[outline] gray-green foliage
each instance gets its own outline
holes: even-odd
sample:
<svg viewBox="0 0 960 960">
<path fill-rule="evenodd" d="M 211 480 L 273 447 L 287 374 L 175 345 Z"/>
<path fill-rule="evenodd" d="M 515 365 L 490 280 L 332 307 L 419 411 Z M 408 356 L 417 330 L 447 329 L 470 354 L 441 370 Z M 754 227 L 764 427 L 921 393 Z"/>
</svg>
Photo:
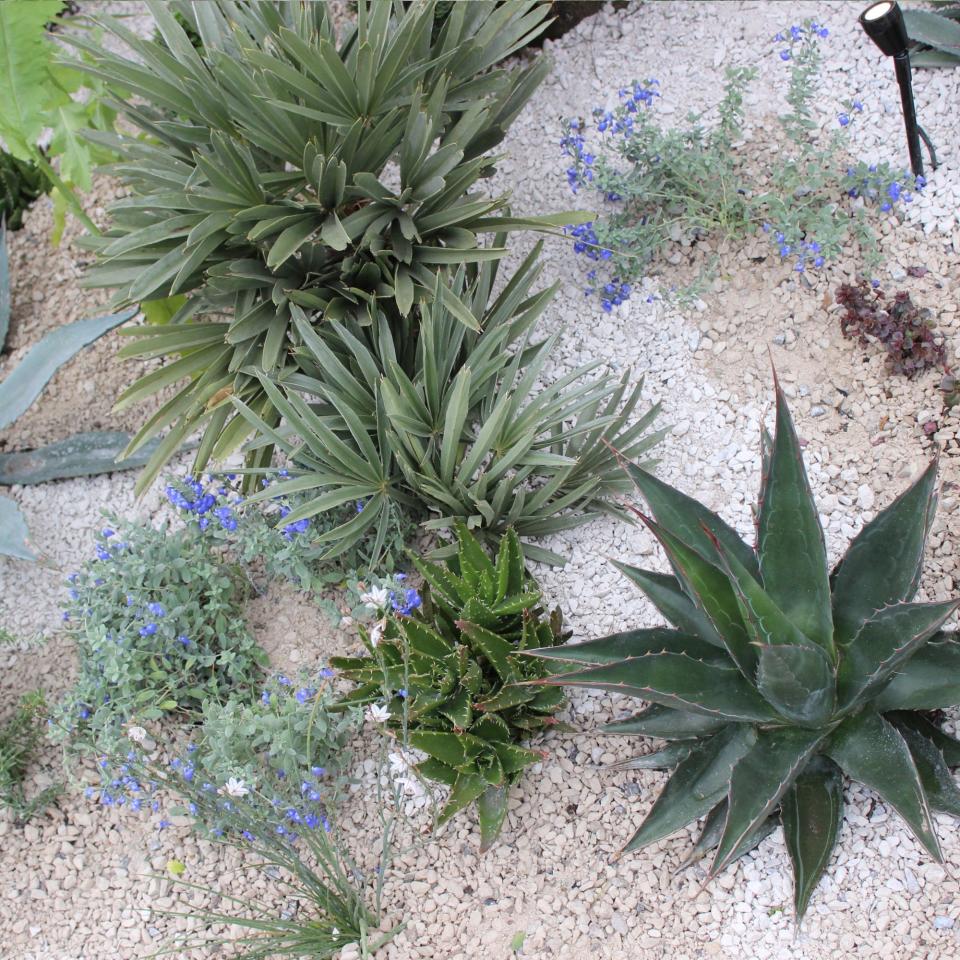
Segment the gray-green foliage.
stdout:
<svg viewBox="0 0 960 960">
<path fill-rule="evenodd" d="M 25 820 L 46 807 L 59 793 L 61 788 L 58 784 L 46 787 L 34 796 L 28 797 L 24 790 L 24 780 L 34 753 L 43 736 L 46 706 L 43 694 L 39 691 L 21 695 L 12 713 L 0 725 L 0 807 L 7 807 L 18 820 Z"/>
<path fill-rule="evenodd" d="M 957 67 L 960 63 L 960 4 L 936 2 L 935 11 L 917 10 L 903 10 L 904 19 L 910 39 L 921 45 L 920 49 L 912 51 L 910 55 L 911 64 L 915 66 L 938 67 Z"/>
<path fill-rule="evenodd" d="M 248 690 L 260 677 L 265 655 L 255 642 L 244 621 L 242 606 L 248 583 L 239 569 L 224 564 L 219 556 L 195 529 L 174 530 L 109 520 L 115 524 L 97 534 L 96 556 L 70 577 L 70 593 L 64 619 L 73 633 L 79 656 L 79 680 L 54 713 L 53 736 L 75 750 L 115 741 L 124 722 L 152 721 L 168 714 L 197 718 L 205 700 L 222 699 L 237 690 Z"/>
<path fill-rule="evenodd" d="M 845 775 L 876 792 L 904 819 L 921 845 L 937 860 L 943 859 L 931 811 L 960 816 L 960 792 L 949 768 L 960 764 L 960 744 L 930 719 L 931 712 L 960 704 L 960 645 L 956 633 L 940 629 L 960 605 L 960 599 L 916 603 L 925 545 L 936 505 L 936 462 L 905 492 L 866 524 L 831 572 L 817 508 L 804 470 L 801 447 L 782 393 L 778 387 L 775 437 L 764 434 L 756 547 L 748 546 L 721 518 L 696 501 L 630 464 L 628 470 L 653 516 L 643 518 L 666 552 L 672 574 L 617 564 L 673 626 L 633 630 L 537 654 L 578 665 L 578 669 L 547 681 L 615 692 L 647 702 L 636 716 L 607 726 L 609 733 L 644 735 L 669 741 L 665 747 L 626 762 L 626 767 L 671 770 L 668 781 L 625 850 L 641 849 L 704 817 L 701 834 L 687 863 L 715 851 L 709 875 L 715 876 L 781 824 L 795 875 L 795 910 L 799 920 L 830 861 L 843 817 L 843 784 Z"/>
<path fill-rule="evenodd" d="M 313 494 L 286 518 L 288 523 L 361 500 L 364 508 L 347 522 L 316 538 L 334 556 L 373 530 L 379 542 L 400 512 L 427 513 L 426 528 L 448 528 L 461 519 L 482 536 L 494 541 L 510 526 L 523 538 L 543 536 L 575 526 L 605 511 L 617 511 L 609 497 L 629 489 L 611 446 L 631 457 L 643 456 L 662 436 L 649 430 L 659 407 L 638 413 L 642 383 L 630 386 L 628 370 L 621 378 L 595 373 L 598 361 L 553 378 L 545 372 L 559 333 L 538 340 L 535 327 L 554 290 L 530 292 L 537 275 L 538 245 L 495 297 L 496 262 L 461 268 L 449 280 L 458 307 L 440 297 L 421 308 L 418 323 L 390 324 L 383 315 L 370 327 L 348 320 L 330 322 L 317 332 L 297 307 L 295 326 L 303 340 L 296 357 L 301 372 L 275 380 L 263 376 L 263 388 L 286 421 L 287 432 L 274 429 L 238 398 L 233 401 L 263 435 L 262 443 L 276 444 L 295 465 L 297 476 L 251 498 L 262 499 L 283 493 Z M 531 558 L 561 563 L 557 555 L 533 545 L 524 547 Z M 473 322 L 462 323 L 464 310 Z"/>
<path fill-rule="evenodd" d="M 173 361 L 137 381 L 118 401 L 122 408 L 179 382 L 179 391 L 150 418 L 131 444 L 130 453 L 166 427 L 171 429 L 140 479 L 141 490 L 191 431 L 205 429 L 196 468 L 235 449 L 253 430 L 229 402 L 237 397 L 271 428 L 279 424 L 280 414 L 257 374 L 287 379 L 297 376 L 302 333 L 291 323 L 295 306 L 313 329 L 333 322 L 415 324 L 421 308 L 440 298 L 467 320 L 467 313 L 441 276 L 447 266 L 501 257 L 503 249 L 478 246 L 478 236 L 499 230 L 555 226 L 570 216 L 515 220 L 500 216 L 507 198 L 472 192 L 493 164 L 486 152 L 494 148 L 548 69 L 542 58 L 524 70 L 494 67 L 544 28 L 549 6 L 528 0 L 455 4 L 435 40 L 432 36 L 435 0 L 413 4 L 361 1 L 355 22 L 336 38 L 326 3 L 216 3 L 149 3 L 163 42 L 138 38 L 117 19 L 97 18 L 130 52 L 117 55 L 87 38 L 72 38 L 91 62 L 79 66 L 107 84 L 124 116 L 146 136 L 96 135 L 122 157 L 114 169 L 133 193 L 112 208 L 112 226 L 104 235 L 88 241 L 98 257 L 89 282 L 116 289 L 120 304 L 186 292 L 188 301 L 169 326 L 135 329 L 125 356 L 167 356 Z M 198 51 L 174 17 L 179 12 L 203 40 Z M 269 463 L 269 444 L 251 456 L 253 467 Z"/>
</svg>

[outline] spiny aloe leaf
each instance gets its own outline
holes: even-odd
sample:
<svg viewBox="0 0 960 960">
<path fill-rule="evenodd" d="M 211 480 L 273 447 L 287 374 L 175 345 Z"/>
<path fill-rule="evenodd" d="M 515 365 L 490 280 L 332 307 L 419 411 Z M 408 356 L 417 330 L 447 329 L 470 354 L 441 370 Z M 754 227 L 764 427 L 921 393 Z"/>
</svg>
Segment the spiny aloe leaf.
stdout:
<svg viewBox="0 0 960 960">
<path fill-rule="evenodd" d="M 716 629 L 703 612 L 699 610 L 683 590 L 677 576 L 645 570 L 614 560 L 614 565 L 626 576 L 637 585 L 666 619 L 681 631 L 697 636 L 717 646 L 724 647 L 723 641 Z"/>
<path fill-rule="evenodd" d="M 61 479 L 105 473 L 140 467 L 148 460 L 159 441 L 152 441 L 131 457 L 117 460 L 130 441 L 129 435 L 121 432 L 91 432 L 76 435 L 34 450 L 0 454 L 0 485 L 35 484 Z"/>
<path fill-rule="evenodd" d="M 835 675 L 826 653 L 815 647 L 779 644 L 760 647 L 757 677 L 757 688 L 782 716 L 802 726 L 817 728 L 828 722 L 835 708 Z"/>
<path fill-rule="evenodd" d="M 0 220 L 0 354 L 4 350 L 9 329 L 11 310 L 11 294 L 9 268 L 6 224 Z"/>
<path fill-rule="evenodd" d="M 475 704 L 477 710 L 483 712 L 490 712 L 501 711 L 533 701 L 538 695 L 536 688 L 518 685 L 504 685 L 496 694 Z"/>
<path fill-rule="evenodd" d="M 502 680 L 508 683 L 518 679 L 516 671 L 511 662 L 510 657 L 515 651 L 512 645 L 498 634 L 470 622 L 461 620 L 456 625 L 470 641 L 473 647 L 477 650 L 486 658 Z"/>
<path fill-rule="evenodd" d="M 632 717 L 627 719 L 606 724 L 599 732 L 608 734 L 641 735 L 662 739 L 671 740 L 694 739 L 717 731 L 730 724 L 729 720 L 724 717 L 707 715 L 676 709 L 658 704 L 653 704 Z"/>
<path fill-rule="evenodd" d="M 828 866 L 836 841 L 842 819 L 843 801 L 843 778 L 840 769 L 828 758 L 821 754 L 812 758 L 798 775 L 781 799 L 781 820 L 794 874 L 794 901 L 796 917 L 799 922 L 805 913 L 812 893 Z"/>
<path fill-rule="evenodd" d="M 496 561 L 497 583 L 497 591 L 496 600 L 499 602 L 522 592 L 524 587 L 524 575 L 523 554 L 519 539 L 514 529 L 510 527 L 501 542 Z"/>
<path fill-rule="evenodd" d="M 498 786 L 488 786 L 478 798 L 478 815 L 481 831 L 481 852 L 486 852 L 495 841 L 500 832 L 508 810 L 508 785 Z"/>
<path fill-rule="evenodd" d="M 725 521 L 698 501 L 682 493 L 636 464 L 625 461 L 624 466 L 637 489 L 646 502 L 657 523 L 669 530 L 689 546 L 705 554 L 710 550 L 710 542 L 705 530 L 714 536 L 754 575 L 758 574 L 757 558 L 753 551 Z"/>
<path fill-rule="evenodd" d="M 842 644 L 850 642 L 864 623 L 885 607 L 909 601 L 913 598 L 919 582 L 925 542 L 935 506 L 937 463 L 933 460 L 916 482 L 861 530 L 832 574 L 833 614 L 837 643 Z"/>
<path fill-rule="evenodd" d="M 37 560 L 36 556 L 27 546 L 29 531 L 18 505 L 10 498 L 0 496 L 0 555 L 33 561 Z"/>
<path fill-rule="evenodd" d="M 644 517 L 646 523 L 664 548 L 675 572 L 689 594 L 713 624 L 730 656 L 746 679 L 752 680 L 756 665 L 756 653 L 751 644 L 749 635 L 742 621 L 738 602 L 726 574 L 702 555 L 658 524 Z M 708 539 L 708 544 L 712 550 L 714 545 Z"/>
<path fill-rule="evenodd" d="M 756 734 L 750 726 L 731 726 L 692 748 L 689 756 L 680 762 L 661 792 L 643 823 L 624 848 L 623 853 L 640 848 L 668 836 L 705 814 L 721 800 L 726 791 L 731 769 L 751 748 L 756 741 Z"/>
<path fill-rule="evenodd" d="M 837 690 L 841 709 L 863 702 L 890 677 L 892 673 L 935 633 L 944 622 L 960 605 L 960 601 L 948 601 L 937 603 L 904 603 L 882 609 L 865 623 L 851 642 L 844 648 L 837 676 Z"/>
<path fill-rule="evenodd" d="M 47 383 L 64 363 L 72 359 L 79 350 L 109 331 L 130 319 L 136 314 L 136 308 L 130 308 L 120 313 L 79 320 L 61 327 L 49 333 L 31 348 L 15 369 L 0 384 L 0 429 L 7 427 L 29 408 Z"/>
<path fill-rule="evenodd" d="M 617 663 L 564 674 L 541 682 L 608 690 L 692 712 L 734 720 L 769 722 L 779 719 L 773 709 L 742 676 L 735 668 L 704 663 L 681 654 L 661 653 L 631 658 Z"/>
<path fill-rule="evenodd" d="M 949 708 L 960 703 L 960 644 L 943 633 L 935 636 L 910 657 L 894 675 L 892 680 L 877 695 L 872 704 L 879 713 L 894 710 L 928 710 Z"/>
<path fill-rule="evenodd" d="M 805 471 L 800 446 L 782 390 L 776 384 L 776 428 L 763 499 L 759 506 L 757 551 L 763 587 L 789 621 L 806 636 L 833 655 L 833 628 L 825 543 L 816 507 Z"/>
<path fill-rule="evenodd" d="M 930 808 L 950 814 L 955 817 L 960 817 L 960 791 L 943 755 L 933 742 L 909 727 L 897 727 L 906 742 L 914 762 Z"/>
<path fill-rule="evenodd" d="M 483 778 L 475 774 L 461 772 L 457 777 L 446 803 L 437 818 L 436 824 L 439 826 L 446 822 L 458 812 L 468 806 L 485 792 L 488 786 Z"/>
<path fill-rule="evenodd" d="M 864 711 L 843 721 L 831 737 L 826 749 L 829 756 L 836 761 L 848 776 L 863 783 L 873 790 L 898 811 L 917 838 L 938 862 L 943 860 L 931 820 L 927 801 L 916 767 L 904 738 L 894 726 L 872 711 Z"/>
<path fill-rule="evenodd" d="M 694 636 L 666 628 L 643 628 L 636 630 L 626 631 L 574 644 L 536 649 L 524 652 L 541 658 L 596 665 L 621 661 L 627 658 L 662 652 L 685 654 L 696 659 L 730 665 L 731 661 L 721 649 Z"/>
<path fill-rule="evenodd" d="M 746 837 L 759 827 L 773 810 L 796 776 L 824 740 L 823 730 L 807 730 L 796 728 L 760 729 L 752 749 L 734 766 L 729 783 L 727 817 L 710 872 L 714 877 L 731 862 L 736 851 Z"/>
<path fill-rule="evenodd" d="M 913 730 L 932 742 L 941 753 L 949 767 L 955 767 L 960 766 L 960 742 L 946 733 L 921 714 L 911 711 L 898 711 L 887 714 L 886 718 L 895 725 L 903 732 L 904 728 Z"/>
</svg>

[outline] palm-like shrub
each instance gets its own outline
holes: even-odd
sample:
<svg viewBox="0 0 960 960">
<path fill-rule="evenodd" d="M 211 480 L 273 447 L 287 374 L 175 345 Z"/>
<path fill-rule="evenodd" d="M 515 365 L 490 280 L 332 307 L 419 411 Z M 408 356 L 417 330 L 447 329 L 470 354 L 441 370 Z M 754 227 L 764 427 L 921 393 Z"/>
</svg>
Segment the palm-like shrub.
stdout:
<svg viewBox="0 0 960 960">
<path fill-rule="evenodd" d="M 526 572 L 520 541 L 512 529 L 503 536 L 494 562 L 462 523 L 457 525 L 457 552 L 442 564 L 416 559 L 416 566 L 426 582 L 422 606 L 407 616 L 390 616 L 377 624 L 376 633 L 361 632 L 369 656 L 331 659 L 331 664 L 360 685 L 346 698 L 349 703 L 368 703 L 385 697 L 392 728 L 406 731 L 409 744 L 429 755 L 417 768 L 419 775 L 451 786 L 450 796 L 437 820 L 441 824 L 476 800 L 484 850 L 498 837 L 507 811 L 508 792 L 525 768 L 542 756 L 520 744 L 554 722 L 553 715 L 565 702 L 561 690 L 517 685 L 544 676 L 542 664 L 519 653 L 564 641 L 560 609 L 544 617 L 538 585 Z"/>
<path fill-rule="evenodd" d="M 235 397 L 233 402 L 262 436 L 260 443 L 276 445 L 295 464 L 300 474 L 250 499 L 317 492 L 284 519 L 289 523 L 359 500 L 357 515 L 318 538 L 332 557 L 375 530 L 374 555 L 400 511 L 417 515 L 429 510 L 428 528 L 450 528 L 457 519 L 467 522 L 482 538 L 495 540 L 510 526 L 523 538 L 554 533 L 616 508 L 608 498 L 631 488 L 610 446 L 633 458 L 644 454 L 662 435 L 648 430 L 659 410 L 658 404 L 630 422 L 639 404 L 642 381 L 628 390 L 628 377 L 589 376 L 599 363 L 591 363 L 544 385 L 541 375 L 557 336 L 532 341 L 535 325 L 554 291 L 530 292 L 537 275 L 538 244 L 497 296 L 492 296 L 498 264 L 493 261 L 458 270 L 448 281 L 457 306 L 439 296 L 421 308 L 415 337 L 409 324 L 391 324 L 384 315 L 369 327 L 350 320 L 331 321 L 318 332 L 296 306 L 294 327 L 302 342 L 294 357 L 299 373 L 261 379 L 265 395 L 285 419 L 285 429 L 276 429 L 249 404 Z M 563 563 L 556 553 L 531 545 L 526 548 L 531 559 Z"/>
<path fill-rule="evenodd" d="M 635 717 L 606 727 L 611 733 L 642 734 L 668 740 L 667 746 L 626 765 L 674 771 L 626 851 L 658 841 L 701 817 L 707 817 L 695 854 L 715 848 L 711 877 L 756 845 L 778 820 L 782 825 L 795 876 L 795 907 L 799 919 L 829 862 L 842 817 L 843 775 L 864 783 L 898 811 L 927 851 L 941 859 L 930 811 L 939 809 L 960 817 L 960 794 L 947 767 L 960 763 L 960 743 L 940 731 L 926 712 L 960 703 L 960 642 L 940 628 L 959 602 L 913 603 L 920 577 L 925 540 L 935 510 L 935 462 L 908 491 L 866 525 L 833 571 L 828 572 L 824 539 L 786 403 L 778 387 L 775 439 L 765 437 L 756 549 L 749 548 L 715 513 L 634 466 L 627 467 L 654 518 L 643 518 L 665 549 L 674 573 L 668 575 L 617 564 L 674 626 L 626 632 L 537 654 L 575 663 L 582 668 L 547 681 L 619 692 L 651 703 Z"/>
<path fill-rule="evenodd" d="M 235 449 L 252 429 L 228 401 L 237 396 L 271 426 L 281 417 L 255 372 L 281 376 L 298 371 L 291 349 L 302 341 L 291 321 L 296 306 L 314 327 L 321 322 L 415 322 L 421 306 L 439 298 L 468 322 L 468 314 L 442 277 L 444 266 L 501 257 L 503 249 L 478 246 L 478 234 L 570 221 L 570 215 L 520 220 L 499 216 L 507 200 L 469 192 L 492 168 L 486 152 L 496 145 L 548 69 L 542 58 L 525 70 L 494 69 L 494 65 L 543 30 L 550 6 L 530 0 L 479 0 L 454 6 L 433 38 L 435 0 L 410 5 L 359 0 L 356 22 L 337 40 L 326 3 L 213 2 L 148 3 L 161 36 L 153 41 L 138 37 L 115 18 L 96 19 L 127 46 L 129 56 L 115 54 L 88 37 L 71 39 L 88 57 L 76 66 L 102 79 L 139 135 L 96 135 L 122 157 L 113 169 L 131 189 L 131 196 L 112 207 L 112 228 L 87 242 L 98 256 L 88 282 L 117 289 L 117 302 L 126 303 L 186 294 L 188 300 L 168 326 L 135 329 L 124 356 L 169 357 L 174 361 L 138 380 L 117 402 L 122 408 L 175 384 L 185 384 L 147 421 L 131 443 L 128 454 L 167 427 L 171 428 L 139 481 L 143 489 L 189 433 L 204 427 L 196 468 Z M 203 41 L 197 50 L 176 18 L 178 13 Z M 260 467 L 269 462 L 270 446 L 260 448 L 250 463 Z"/>
</svg>

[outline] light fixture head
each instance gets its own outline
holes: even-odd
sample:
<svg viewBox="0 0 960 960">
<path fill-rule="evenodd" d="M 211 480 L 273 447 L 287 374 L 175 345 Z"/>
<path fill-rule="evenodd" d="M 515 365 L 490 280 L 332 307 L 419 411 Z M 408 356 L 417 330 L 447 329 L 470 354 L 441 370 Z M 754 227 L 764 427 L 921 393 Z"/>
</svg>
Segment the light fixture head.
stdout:
<svg viewBox="0 0 960 960">
<path fill-rule="evenodd" d="M 860 15 L 859 21 L 864 30 L 885 56 L 894 56 L 907 53 L 908 37 L 901 9 L 895 0 L 881 0 L 869 7 Z"/>
</svg>

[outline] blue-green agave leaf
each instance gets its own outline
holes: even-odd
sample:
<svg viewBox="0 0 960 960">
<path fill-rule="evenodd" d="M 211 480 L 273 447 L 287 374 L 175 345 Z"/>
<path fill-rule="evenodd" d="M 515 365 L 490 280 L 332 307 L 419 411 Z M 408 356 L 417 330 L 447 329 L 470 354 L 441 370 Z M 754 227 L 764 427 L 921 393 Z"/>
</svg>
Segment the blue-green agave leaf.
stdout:
<svg viewBox="0 0 960 960">
<path fill-rule="evenodd" d="M 888 684 L 877 694 L 871 704 L 880 712 L 896 710 L 928 710 L 949 708 L 960 703 L 960 643 L 946 633 L 940 633 L 920 648 L 899 669 Z"/>
<path fill-rule="evenodd" d="M 838 766 L 826 756 L 818 755 L 811 758 L 782 797 L 780 814 L 786 844 L 793 868 L 794 878 L 794 903 L 797 921 L 805 914 L 811 896 L 828 865 L 834 848 L 842 819 L 843 801 L 843 776 Z"/>
<path fill-rule="evenodd" d="M 763 587 L 786 617 L 806 636 L 832 654 L 833 646 L 833 627 L 825 542 L 816 507 L 805 471 L 801 449 L 783 393 L 777 383 L 776 390 L 776 428 L 762 500 L 759 506 L 757 551 Z"/>
<path fill-rule="evenodd" d="M 919 582 L 926 539 L 935 509 L 937 462 L 932 461 L 916 482 L 861 530 L 832 574 L 833 614 L 837 644 L 851 642 L 864 623 L 885 607 L 913 600 Z"/>
<path fill-rule="evenodd" d="M 27 545 L 29 534 L 27 526 L 19 507 L 12 499 L 0 495 L 0 555 L 32 561 L 38 560 L 36 556 Z"/>
<path fill-rule="evenodd" d="M 907 744 L 914 762 L 930 808 L 960 818 L 960 791 L 942 753 L 931 740 L 907 726 L 896 727 Z"/>
<path fill-rule="evenodd" d="M 727 819 L 710 871 L 711 876 L 715 876 L 732 862 L 734 855 L 744 839 L 760 826 L 773 811 L 797 775 L 824 740 L 824 731 L 796 728 L 760 729 L 751 750 L 734 766 L 729 782 Z"/>
<path fill-rule="evenodd" d="M 930 815 L 928 802 L 916 767 L 904 737 L 894 726 L 878 714 L 871 711 L 863 711 L 846 719 L 834 732 L 826 748 L 828 755 L 837 762 L 847 775 L 872 789 L 897 810 L 920 842 L 937 861 L 943 860 Z"/>
<path fill-rule="evenodd" d="M 832 665 L 826 653 L 818 647 L 778 644 L 760 646 L 759 651 L 759 662 L 757 674 L 757 688 L 781 715 L 801 726 L 817 728 L 828 722 L 834 711 L 836 700 L 836 681 Z"/>
<path fill-rule="evenodd" d="M 609 723 L 600 728 L 600 732 L 607 734 L 640 735 L 669 740 L 695 739 L 718 731 L 730 723 L 726 718 L 690 712 L 656 704 L 652 704 L 630 718 Z"/>
</svg>

